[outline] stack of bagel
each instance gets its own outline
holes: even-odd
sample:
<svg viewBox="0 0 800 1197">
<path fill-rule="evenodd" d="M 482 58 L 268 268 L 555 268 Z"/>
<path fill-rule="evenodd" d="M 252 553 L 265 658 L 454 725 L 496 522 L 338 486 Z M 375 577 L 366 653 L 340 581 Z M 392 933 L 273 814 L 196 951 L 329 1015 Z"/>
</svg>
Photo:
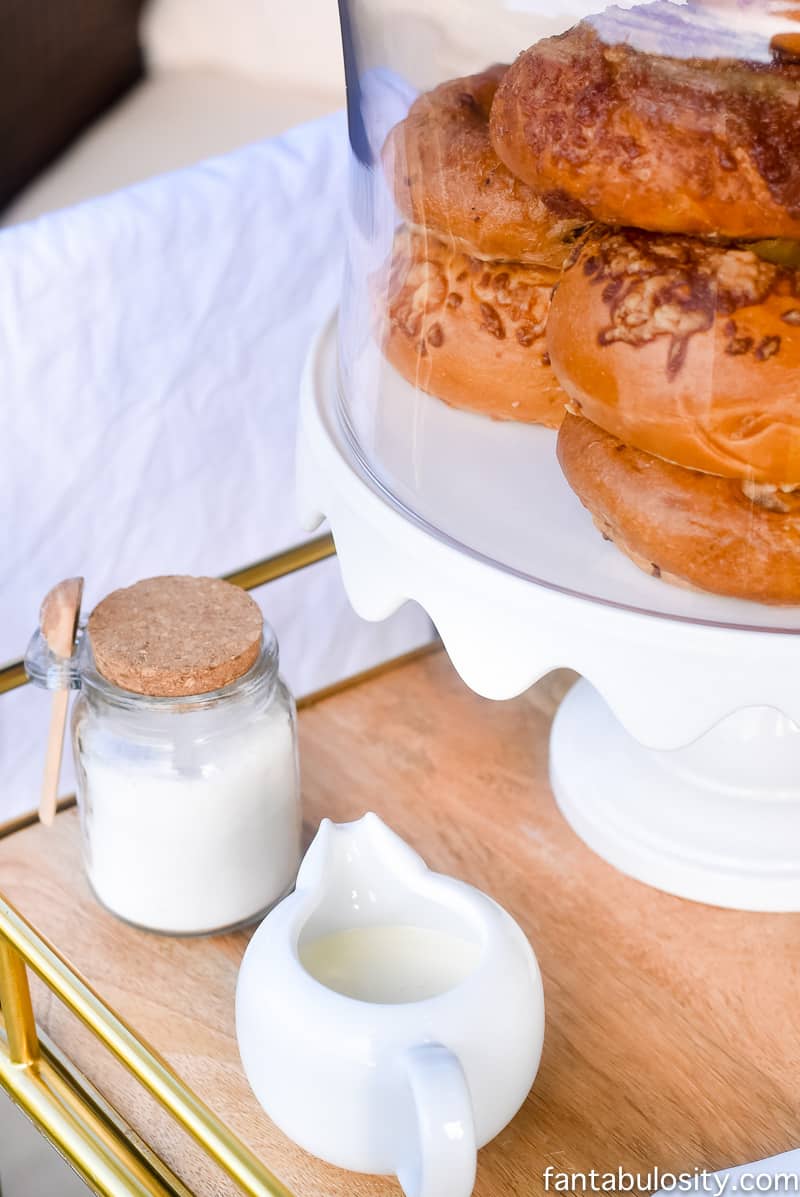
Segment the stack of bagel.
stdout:
<svg viewBox="0 0 800 1197">
<path fill-rule="evenodd" d="M 505 167 L 490 144 L 489 119 L 494 96 L 507 68 L 499 65 L 473 76 L 449 81 L 415 100 L 406 118 L 390 132 L 384 151 L 384 160 L 405 225 L 395 235 L 388 289 L 388 314 L 383 349 L 392 364 L 415 385 L 454 406 L 501 418 L 558 427 L 564 415 L 564 395 L 550 366 L 545 333 L 552 292 L 564 262 L 584 223 L 554 214 L 535 191 Z"/>
<path fill-rule="evenodd" d="M 800 61 L 779 56 L 766 63 L 731 57 L 678 57 L 602 35 L 590 19 L 523 52 L 512 66 L 444 85 L 419 99 L 387 141 L 386 154 L 405 225 L 396 236 L 384 352 L 407 378 L 448 402 L 502 417 L 559 425 L 558 456 L 566 478 L 604 535 L 653 576 L 721 594 L 771 603 L 800 603 Z M 662 21 L 665 4 L 648 5 Z"/>
</svg>

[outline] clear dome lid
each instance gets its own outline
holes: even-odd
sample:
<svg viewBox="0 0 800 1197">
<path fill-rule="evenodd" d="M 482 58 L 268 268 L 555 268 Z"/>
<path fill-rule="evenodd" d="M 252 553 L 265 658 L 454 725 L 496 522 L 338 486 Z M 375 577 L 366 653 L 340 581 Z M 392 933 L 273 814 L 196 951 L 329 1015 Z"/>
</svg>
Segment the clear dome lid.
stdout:
<svg viewBox="0 0 800 1197">
<path fill-rule="evenodd" d="M 515 574 L 570 593 L 671 616 L 726 624 L 800 629 L 800 16 L 768 0 L 661 0 L 607 7 L 581 0 L 340 0 L 347 80 L 351 159 L 346 271 L 338 328 L 338 403 L 343 425 L 361 467 L 389 500 L 437 535 Z"/>
</svg>

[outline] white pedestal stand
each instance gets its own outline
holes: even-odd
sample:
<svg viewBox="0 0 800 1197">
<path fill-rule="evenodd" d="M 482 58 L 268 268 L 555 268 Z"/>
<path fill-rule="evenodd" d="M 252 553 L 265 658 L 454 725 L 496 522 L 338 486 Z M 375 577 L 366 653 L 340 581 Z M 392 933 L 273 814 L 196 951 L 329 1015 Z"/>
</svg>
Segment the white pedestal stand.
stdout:
<svg viewBox="0 0 800 1197">
<path fill-rule="evenodd" d="M 491 433 L 433 400 L 432 419 L 448 416 L 447 435 L 479 433 L 486 443 L 494 437 L 527 437 L 525 472 L 545 479 L 551 501 L 542 519 L 559 554 L 537 574 L 557 583 L 537 583 L 465 546 L 457 520 L 471 513 L 443 508 L 452 488 L 440 480 L 423 519 L 409 513 L 362 470 L 337 413 L 335 332 L 330 326 L 314 345 L 303 380 L 298 451 L 298 495 L 302 520 L 311 529 L 327 516 L 335 537 L 345 584 L 354 609 L 366 619 L 384 619 L 409 598 L 421 604 L 433 619 L 456 669 L 471 688 L 495 700 L 517 695 L 555 667 L 569 666 L 584 675 L 557 712 L 551 739 L 551 779 L 559 807 L 578 834 L 607 861 L 640 880 L 679 895 L 719 905 L 754 910 L 800 912 L 800 614 L 682 591 L 642 575 L 597 535 L 573 495 L 551 474 L 552 442 L 542 430 L 498 429 Z M 584 569 L 586 598 L 556 587 L 579 568 Z M 531 552 L 547 557 L 540 526 Z M 437 502 L 442 508 L 437 532 L 430 509 Z M 619 605 L 617 594 L 635 596 L 630 606 Z M 572 557 L 562 565 L 565 543 Z M 508 469 L 508 453 L 497 468 Z"/>
<path fill-rule="evenodd" d="M 560 808 L 572 827 L 599 855 L 628 874 L 668 892 L 722 906 L 755 910 L 800 910 L 800 742 L 797 726 L 778 712 L 765 707 L 751 708 L 730 716 L 688 747 L 668 752 L 646 749 L 625 731 L 598 693 L 582 680 L 569 693 L 558 711 L 551 734 L 550 780 Z"/>
</svg>

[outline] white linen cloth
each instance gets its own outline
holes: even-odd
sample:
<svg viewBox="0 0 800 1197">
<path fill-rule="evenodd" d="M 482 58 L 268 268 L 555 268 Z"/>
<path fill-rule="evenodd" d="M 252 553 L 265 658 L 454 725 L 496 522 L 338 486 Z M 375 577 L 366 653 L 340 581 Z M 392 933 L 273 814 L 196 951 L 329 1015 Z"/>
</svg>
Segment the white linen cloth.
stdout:
<svg viewBox="0 0 800 1197">
<path fill-rule="evenodd" d="M 20 656 L 37 619 L 39 601 L 55 580 L 75 574 L 85 575 L 84 611 L 111 589 L 159 573 L 223 574 L 305 538 L 293 504 L 294 448 L 299 376 L 310 338 L 339 299 L 347 133 L 341 112 L 226 156 L 0 232 L 0 358 L 4 386 L 0 414 L 0 661 Z M 384 625 L 367 625 L 350 611 L 334 560 L 264 589 L 259 597 L 281 641 L 283 670 L 296 693 L 308 692 L 420 643 L 432 635 L 424 613 L 409 606 Z M 30 688 L 0 700 L 0 822 L 37 802 L 48 707 L 47 695 Z M 73 784 L 66 771 L 62 791 Z"/>
</svg>

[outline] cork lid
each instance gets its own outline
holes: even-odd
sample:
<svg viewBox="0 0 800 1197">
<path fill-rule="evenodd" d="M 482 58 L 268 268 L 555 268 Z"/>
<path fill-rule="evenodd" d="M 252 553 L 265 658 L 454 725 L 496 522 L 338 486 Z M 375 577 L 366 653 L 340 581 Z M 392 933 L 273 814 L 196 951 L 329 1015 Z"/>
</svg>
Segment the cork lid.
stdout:
<svg viewBox="0 0 800 1197">
<path fill-rule="evenodd" d="M 253 599 L 241 589 L 214 577 L 164 576 L 143 580 L 130 587 L 113 591 L 96 606 L 88 620 L 88 632 L 97 670 L 106 680 L 128 691 L 151 696 L 176 697 L 206 693 L 233 682 L 247 672 L 259 655 L 263 625 L 262 613 Z"/>
</svg>

